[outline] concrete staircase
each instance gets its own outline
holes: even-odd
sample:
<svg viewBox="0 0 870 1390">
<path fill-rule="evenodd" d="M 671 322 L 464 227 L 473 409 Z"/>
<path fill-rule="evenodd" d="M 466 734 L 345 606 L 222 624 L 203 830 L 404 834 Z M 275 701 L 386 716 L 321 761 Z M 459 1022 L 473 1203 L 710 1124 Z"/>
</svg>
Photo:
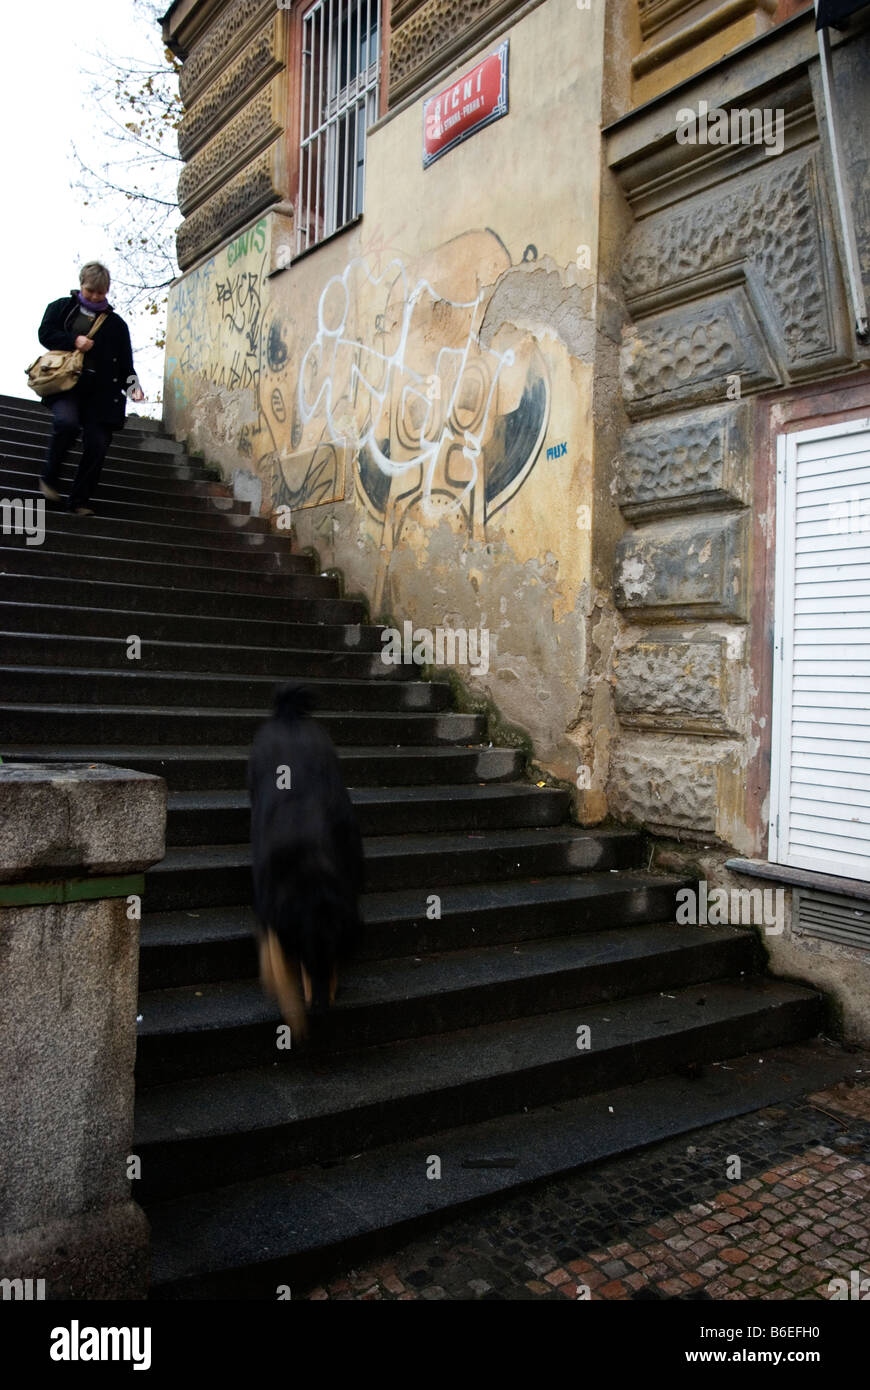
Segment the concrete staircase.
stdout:
<svg viewBox="0 0 870 1390">
<path fill-rule="evenodd" d="M 144 1172 L 136 1193 L 152 1221 L 155 1297 L 275 1297 L 276 1284 L 294 1285 L 460 1206 L 774 1100 L 821 1062 L 805 1040 L 820 1026 L 819 998 L 809 989 L 765 978 L 754 932 L 673 925 L 677 879 L 648 874 L 644 836 L 617 826 L 585 831 L 569 823 L 568 793 L 528 783 L 519 752 L 489 745 L 483 718 L 451 711 L 449 687 L 380 662 L 379 628 L 303 557 L 158 430 L 116 435 L 98 495 L 99 517 L 79 518 L 48 507 L 45 545 L 0 536 L 0 751 L 6 759 L 101 761 L 161 774 L 170 788 L 166 858 L 148 873 L 141 942 L 136 1141 Z M 259 991 L 252 935 L 244 780 L 248 745 L 279 678 L 310 680 L 322 720 L 337 745 L 366 840 L 368 937 L 363 958 L 345 974 L 326 1043 L 306 1054 L 277 1049 L 277 1015 Z M 40 403 L 0 397 L 0 497 L 34 497 L 50 419 Z M 749 1054 L 752 1058 L 689 1077 L 686 1066 Z M 142 659 L 128 660 L 128 638 L 142 637 Z M 591 1050 L 577 1049 L 579 1026 L 591 1028 Z M 432 894 L 441 897 L 441 918 L 426 916 Z"/>
</svg>

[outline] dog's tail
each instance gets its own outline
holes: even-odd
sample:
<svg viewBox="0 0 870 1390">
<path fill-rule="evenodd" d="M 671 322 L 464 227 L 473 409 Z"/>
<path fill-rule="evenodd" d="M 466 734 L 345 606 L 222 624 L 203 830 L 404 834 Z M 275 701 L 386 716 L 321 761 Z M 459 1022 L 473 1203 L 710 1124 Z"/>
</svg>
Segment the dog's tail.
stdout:
<svg viewBox="0 0 870 1390">
<path fill-rule="evenodd" d="M 274 710 L 276 716 L 289 722 L 306 717 L 311 711 L 313 707 L 313 697 L 311 691 L 302 684 L 294 683 L 290 683 L 277 687 L 274 698 Z"/>
</svg>

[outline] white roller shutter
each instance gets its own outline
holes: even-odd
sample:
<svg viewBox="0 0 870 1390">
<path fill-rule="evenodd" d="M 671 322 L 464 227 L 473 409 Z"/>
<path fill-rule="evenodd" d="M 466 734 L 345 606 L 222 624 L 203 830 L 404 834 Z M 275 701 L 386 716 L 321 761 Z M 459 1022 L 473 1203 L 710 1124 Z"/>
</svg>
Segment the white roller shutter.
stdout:
<svg viewBox="0 0 870 1390">
<path fill-rule="evenodd" d="M 769 858 L 772 862 L 870 881 L 870 420 L 864 419 L 781 436 L 778 442 L 776 589 Z"/>
</svg>

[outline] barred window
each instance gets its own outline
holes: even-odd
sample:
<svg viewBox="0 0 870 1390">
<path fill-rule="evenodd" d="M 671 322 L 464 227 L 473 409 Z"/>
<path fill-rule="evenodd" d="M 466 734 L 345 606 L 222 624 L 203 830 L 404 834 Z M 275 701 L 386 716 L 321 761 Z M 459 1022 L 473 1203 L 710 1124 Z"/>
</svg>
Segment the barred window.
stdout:
<svg viewBox="0 0 870 1390">
<path fill-rule="evenodd" d="M 378 114 L 380 0 L 318 0 L 303 16 L 301 113 L 300 186 L 297 204 L 298 254 L 318 243 L 354 219 L 362 210 L 363 200 L 366 130 Z"/>
</svg>

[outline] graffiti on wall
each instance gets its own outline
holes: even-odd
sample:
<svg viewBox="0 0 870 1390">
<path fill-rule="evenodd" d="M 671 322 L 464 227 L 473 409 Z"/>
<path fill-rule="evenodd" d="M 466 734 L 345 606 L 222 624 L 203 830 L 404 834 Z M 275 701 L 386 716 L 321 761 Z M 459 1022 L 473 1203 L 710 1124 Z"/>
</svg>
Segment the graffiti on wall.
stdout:
<svg viewBox="0 0 870 1390">
<path fill-rule="evenodd" d="M 383 267 L 360 255 L 327 282 L 318 300 L 316 329 L 300 360 L 294 412 L 293 444 L 298 450 L 316 429 L 313 457 L 302 479 L 281 471 L 275 502 L 305 503 L 308 487 L 322 487 L 324 473 L 338 468 L 345 450 L 357 460 L 357 482 L 369 511 L 383 524 L 383 540 L 391 550 L 412 517 L 424 525 L 442 516 L 456 517 L 474 536 L 484 536 L 487 521 L 513 497 L 531 472 L 541 451 L 549 417 L 550 391 L 546 363 L 535 341 L 516 333 L 511 343 L 482 345 L 480 335 L 490 292 L 479 285 L 492 284 L 512 262 L 495 232 L 468 232 L 439 250 L 430 269 L 419 261 L 411 274 L 405 261 L 396 255 Z M 469 283 L 475 293 L 461 293 Z"/>
<path fill-rule="evenodd" d="M 232 243 L 232 259 L 212 260 L 186 277 L 174 290 L 172 313 L 174 356 L 167 360 L 178 407 L 187 406 L 192 377 L 226 390 L 248 389 L 254 401 L 254 417 L 239 430 L 237 450 L 273 480 L 272 505 L 312 506 L 357 492 L 389 553 L 409 528 L 430 526 L 443 516 L 476 538 L 485 538 L 487 523 L 519 492 L 541 456 L 550 414 L 550 381 L 545 359 L 535 339 L 507 326 L 483 333 L 490 288 L 513 263 L 501 239 L 490 229 L 467 232 L 413 262 L 395 253 L 360 254 L 323 285 L 307 312 L 300 294 L 289 304 L 267 284 L 268 256 L 256 234 Z M 534 259 L 534 248 L 527 248 L 522 259 Z"/>
<path fill-rule="evenodd" d="M 255 226 L 231 242 L 220 273 L 216 256 L 182 278 L 172 292 L 170 311 L 170 340 L 176 352 L 167 358 L 168 385 L 177 410 L 187 410 L 195 397 L 195 385 L 202 391 L 203 385 L 234 392 L 244 388 L 253 395 L 253 418 L 240 427 L 234 443 L 239 452 L 265 470 L 278 459 L 278 438 L 271 421 L 281 427 L 285 420 L 284 386 L 274 387 L 266 410 L 259 389 L 266 362 L 276 372 L 288 367 L 288 354 L 281 352 L 281 330 L 273 321 L 267 334 L 263 326 L 270 302 L 268 287 L 267 221 L 262 217 Z"/>
<path fill-rule="evenodd" d="M 169 307 L 168 338 L 175 352 L 167 357 L 167 387 L 176 409 L 182 411 L 190 406 L 190 388 L 196 378 L 204 373 L 208 357 L 208 320 L 203 311 L 203 301 L 208 292 L 208 287 L 215 273 L 215 261 L 213 257 L 193 274 L 182 278 L 173 289 Z"/>
</svg>

